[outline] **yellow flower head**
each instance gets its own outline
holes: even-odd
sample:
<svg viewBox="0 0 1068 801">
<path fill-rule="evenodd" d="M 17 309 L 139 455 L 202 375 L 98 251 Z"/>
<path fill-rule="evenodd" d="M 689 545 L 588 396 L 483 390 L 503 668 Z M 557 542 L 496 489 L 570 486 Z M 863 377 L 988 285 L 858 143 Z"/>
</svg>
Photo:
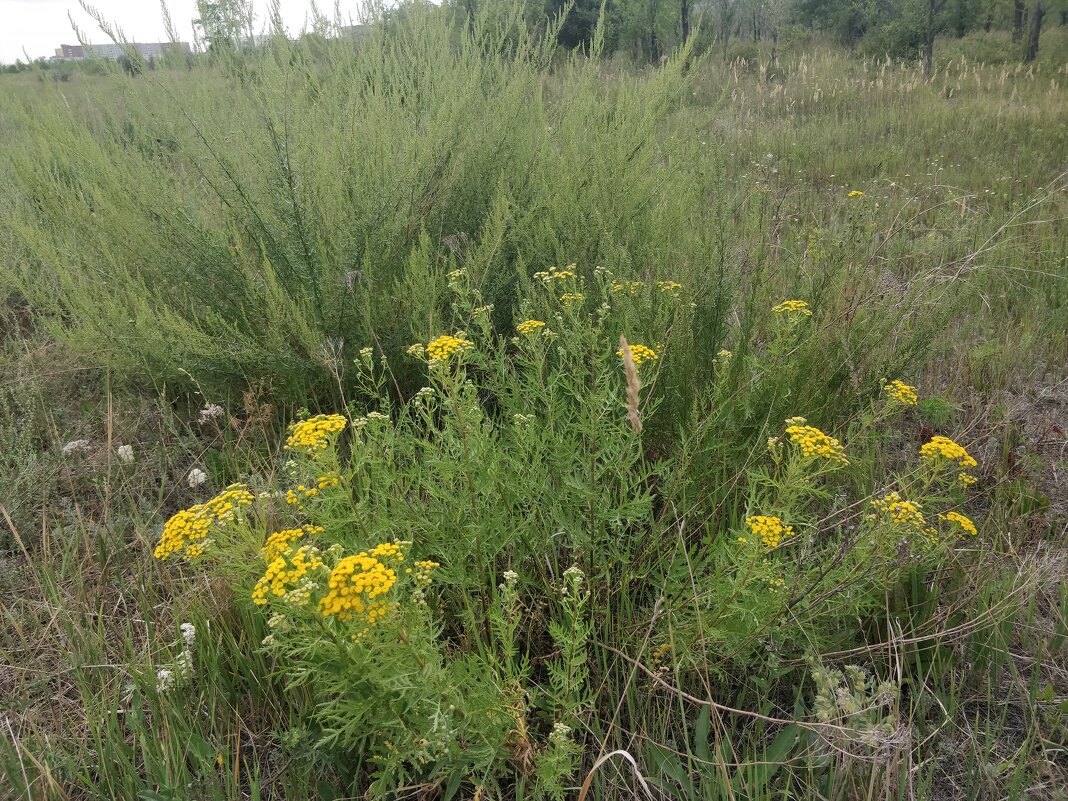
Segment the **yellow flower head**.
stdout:
<svg viewBox="0 0 1068 801">
<path fill-rule="evenodd" d="M 381 543 L 370 550 L 370 556 L 383 561 L 392 561 L 403 562 L 405 555 L 402 546 L 409 543 L 403 543 L 395 541 L 390 543 Z"/>
<path fill-rule="evenodd" d="M 915 387 L 906 384 L 899 380 L 894 380 L 884 385 L 883 390 L 887 394 L 891 401 L 907 406 L 915 406 L 918 402 L 918 398 Z"/>
<path fill-rule="evenodd" d="M 342 558 L 331 572 L 328 582 L 328 592 L 320 601 L 319 608 L 322 615 L 326 617 L 334 616 L 343 621 L 348 621 L 357 616 L 365 618 L 367 623 L 373 625 L 389 611 L 389 605 L 380 597 L 392 589 L 396 582 L 396 572 L 366 551 L 357 555 Z"/>
<path fill-rule="evenodd" d="M 973 536 L 977 536 L 977 528 L 974 522 L 963 514 L 951 511 L 943 515 L 939 514 L 939 519 L 949 522 L 956 531 Z"/>
<path fill-rule="evenodd" d="M 251 505 L 255 499 L 244 485 L 234 484 L 215 497 L 202 504 L 198 504 L 174 514 L 164 525 L 160 541 L 154 550 L 154 558 L 162 560 L 179 553 L 187 562 L 203 554 L 212 527 L 223 527 L 236 520 L 242 509 Z"/>
<path fill-rule="evenodd" d="M 290 425 L 290 434 L 285 443 L 285 448 L 312 453 L 324 450 L 334 435 L 342 431 L 346 426 L 346 420 L 342 415 L 336 414 L 320 415 Z"/>
<path fill-rule="evenodd" d="M 920 457 L 929 462 L 937 463 L 941 461 L 948 461 L 955 462 L 963 469 L 973 468 L 977 466 L 976 460 L 967 452 L 965 448 L 949 438 L 942 436 L 934 436 L 931 440 L 920 447 Z"/>
<path fill-rule="evenodd" d="M 672 293 L 676 292 L 682 288 L 682 284 L 674 281 L 658 281 L 657 286 L 663 293 Z"/>
<path fill-rule="evenodd" d="M 629 346 L 635 365 L 639 365 L 646 361 L 656 361 L 659 357 L 655 350 L 647 346 L 640 344 L 630 344 Z M 620 358 L 624 358 L 624 351 L 621 349 L 616 351 L 616 355 Z"/>
<path fill-rule="evenodd" d="M 924 531 L 926 527 L 926 521 L 921 511 L 921 505 L 902 499 L 898 492 L 891 492 L 881 498 L 872 500 L 871 505 L 883 521 L 897 527 L 918 531 Z"/>
<path fill-rule="evenodd" d="M 411 576 L 417 592 L 424 590 L 429 586 L 432 580 L 432 574 L 433 570 L 439 567 L 439 563 L 429 560 L 420 560 L 413 563 L 413 567 L 408 569 Z"/>
<path fill-rule="evenodd" d="M 844 465 L 848 463 L 843 446 L 836 438 L 827 435 L 815 427 L 797 423 L 790 425 L 785 429 L 785 433 L 793 444 L 799 447 L 804 459 L 810 459 L 821 458 L 840 463 Z M 799 419 L 804 418 L 791 418 L 788 422 Z"/>
<path fill-rule="evenodd" d="M 585 299 L 585 295 L 580 292 L 568 292 L 560 296 L 560 302 L 566 307 L 570 308 L 571 306 L 581 304 Z"/>
<path fill-rule="evenodd" d="M 302 546 L 295 551 L 287 550 L 283 551 L 270 561 L 263 576 L 258 580 L 252 592 L 252 600 L 257 605 L 266 605 L 271 598 L 284 598 L 299 605 L 307 602 L 314 587 L 314 578 L 307 576 L 309 572 L 319 570 L 325 566 L 315 546 Z"/>
<path fill-rule="evenodd" d="M 532 320 L 527 320 L 517 325 L 516 329 L 518 333 L 523 335 L 534 334 L 536 333 L 545 327 L 545 322 L 531 319 Z"/>
<path fill-rule="evenodd" d="M 752 534 L 759 537 L 761 541 L 765 546 L 773 548 L 778 547 L 782 541 L 795 535 L 794 527 L 785 525 L 779 517 L 758 515 L 749 517 L 744 521 Z"/>
<path fill-rule="evenodd" d="M 323 527 L 310 525 L 302 528 L 286 529 L 272 533 L 266 540 L 260 551 L 260 556 L 268 563 L 272 562 L 290 551 L 292 543 L 305 536 L 312 536 L 320 534 L 324 531 Z"/>
<path fill-rule="evenodd" d="M 473 342 L 457 336 L 442 335 L 426 345 L 427 356 L 433 361 L 445 361 L 455 354 L 459 354 L 465 352 L 473 347 Z"/>
<path fill-rule="evenodd" d="M 812 313 L 808 306 L 807 302 L 803 300 L 785 300 L 771 309 L 775 313 L 795 313 L 810 317 Z"/>
<path fill-rule="evenodd" d="M 852 199 L 862 197 L 865 193 L 859 190 L 853 190 L 848 193 L 848 198 Z"/>
<path fill-rule="evenodd" d="M 571 264 L 563 269 L 559 269 L 552 267 L 547 271 L 540 271 L 535 273 L 534 277 L 546 285 L 550 285 L 555 281 L 571 279 L 575 278 L 575 264 Z"/>
<path fill-rule="evenodd" d="M 624 294 L 632 296 L 637 294 L 644 286 L 644 282 L 640 280 L 626 281 L 612 280 L 610 287 L 610 291 L 615 294 Z"/>
</svg>

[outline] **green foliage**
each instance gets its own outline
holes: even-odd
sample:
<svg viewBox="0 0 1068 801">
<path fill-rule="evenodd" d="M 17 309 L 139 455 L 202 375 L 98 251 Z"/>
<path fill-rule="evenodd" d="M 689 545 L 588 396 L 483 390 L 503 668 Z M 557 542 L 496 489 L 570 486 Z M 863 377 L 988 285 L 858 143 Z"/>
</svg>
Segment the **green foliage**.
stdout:
<svg viewBox="0 0 1068 801">
<path fill-rule="evenodd" d="M 378 19 L 358 41 L 309 36 L 132 75 L 34 72 L 0 83 L 1 285 L 8 299 L 1 408 L 0 654 L 16 668 L 2 678 L 0 765 L 17 792 L 33 798 L 326 798 L 419 793 L 447 798 L 572 798 L 591 769 L 588 798 L 632 797 L 642 784 L 685 799 L 891 797 L 907 790 L 1021 798 L 1060 779 L 1067 605 L 1058 532 L 1054 427 L 1021 425 L 1014 409 L 1066 350 L 1062 169 L 1067 142 L 1060 74 L 961 59 L 984 35 L 941 43 L 932 77 L 908 64 L 797 50 L 807 33 L 768 41 L 790 8 L 733 4 L 693 44 L 723 46 L 726 62 L 679 53 L 656 72 L 599 57 L 617 49 L 646 60 L 673 42 L 675 5 L 610 6 L 592 56 L 559 49 L 554 34 L 528 33 L 520 8 L 402 8 Z M 163 521 L 235 480 L 250 488 L 239 514 L 213 516 L 197 560 L 152 560 Z M 340 412 L 323 449 L 278 448 L 278 426 L 297 405 Z M 363 607 L 321 605 L 357 560 L 385 588 Z M 918 457 L 931 430 L 958 437 L 980 460 L 975 487 L 960 486 L 961 456 Z M 887 379 L 917 375 L 920 403 L 892 399 Z M 619 336 L 641 360 L 628 382 Z M 297 550 L 312 568 L 292 577 Z"/>
<path fill-rule="evenodd" d="M 705 672 L 724 677 L 744 669 L 761 678 L 768 698 L 779 697 L 798 676 L 783 665 L 858 642 L 843 619 L 876 619 L 916 573 L 940 565 L 975 528 L 969 519 L 949 510 L 964 497 L 952 487 L 968 455 L 950 442 L 943 455 L 910 457 L 897 475 L 878 475 L 874 498 L 841 443 L 795 417 L 762 458 L 751 456 L 728 491 L 695 493 L 691 467 L 720 445 L 710 436 L 684 441 L 675 460 L 650 460 L 641 420 L 656 412 L 675 351 L 683 354 L 693 309 L 680 283 L 621 281 L 603 267 L 587 282 L 572 267 L 536 273 L 520 292 L 521 321 L 510 336 L 495 329 L 474 277 L 462 268 L 447 275 L 452 312 L 466 328 L 408 347 L 407 357 L 425 361 L 427 385 L 402 405 L 392 402 L 392 362 L 364 348 L 356 364 L 366 415 L 309 417 L 290 428 L 286 487 L 258 496 L 234 488 L 167 521 L 157 557 L 177 554 L 263 608 L 268 633 L 261 645 L 286 691 L 312 700 L 295 708 L 291 740 L 303 742 L 330 765 L 356 754 L 350 781 L 380 797 L 412 784 L 520 787 L 531 797 L 562 798 L 586 765 L 591 736 L 627 704 L 626 728 L 654 719 L 660 704 L 612 681 L 616 667 L 597 654 L 641 652 L 655 642 L 655 658 L 680 682 Z M 721 354 L 720 373 L 700 407 L 718 406 L 728 367 L 757 377 L 782 373 L 814 316 L 802 301 L 776 306 L 770 341 L 738 343 L 738 355 Z M 851 720 L 889 691 L 868 698 L 863 671 L 851 667 L 848 693 L 834 669 L 817 674 L 816 716 L 851 730 L 838 750 L 885 735 L 883 727 Z M 883 399 L 849 431 L 859 450 L 914 402 L 907 388 L 888 385 Z M 215 508 L 210 528 L 185 527 L 184 516 Z M 719 506 L 739 510 L 739 517 L 715 520 Z M 686 715 L 667 719 L 669 730 L 690 725 Z M 162 545 L 175 536 L 187 538 L 183 548 Z M 760 787 L 772 777 L 743 779 Z"/>
</svg>

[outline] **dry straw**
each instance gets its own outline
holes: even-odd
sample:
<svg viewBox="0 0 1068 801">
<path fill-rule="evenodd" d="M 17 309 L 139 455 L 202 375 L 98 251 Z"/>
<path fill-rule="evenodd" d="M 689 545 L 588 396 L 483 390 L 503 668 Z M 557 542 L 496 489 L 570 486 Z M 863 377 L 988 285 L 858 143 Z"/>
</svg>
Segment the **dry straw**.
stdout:
<svg viewBox="0 0 1068 801">
<path fill-rule="evenodd" d="M 638 407 L 640 384 L 637 368 L 629 345 L 624 335 L 620 334 L 620 348 L 625 367 L 627 384 L 627 406 L 629 423 L 635 432 L 640 434 L 642 430 L 642 425 L 639 415 Z"/>
</svg>

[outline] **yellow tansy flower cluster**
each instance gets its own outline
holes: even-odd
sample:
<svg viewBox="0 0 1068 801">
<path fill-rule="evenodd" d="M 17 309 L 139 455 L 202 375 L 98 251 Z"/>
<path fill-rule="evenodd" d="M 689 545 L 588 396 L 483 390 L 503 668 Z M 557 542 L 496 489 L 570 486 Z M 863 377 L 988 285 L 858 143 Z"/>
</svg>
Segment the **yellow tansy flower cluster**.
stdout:
<svg viewBox="0 0 1068 801">
<path fill-rule="evenodd" d="M 389 610 L 384 600 L 375 600 L 389 591 L 396 582 L 396 572 L 365 551 L 359 554 L 343 558 L 331 572 L 328 582 L 329 592 L 321 599 L 319 609 L 324 616 L 334 616 L 343 621 L 352 620 L 355 615 L 366 616 L 368 623 L 373 624 Z"/>
<path fill-rule="evenodd" d="M 575 264 L 571 264 L 563 269 L 558 269 L 552 266 L 549 271 L 539 271 L 534 274 L 534 278 L 539 280 L 548 285 L 555 281 L 575 278 Z"/>
<path fill-rule="evenodd" d="M 252 592 L 252 600 L 257 605 L 265 605 L 271 597 L 281 598 L 288 596 L 288 600 L 298 603 L 306 603 L 310 595 L 311 587 L 308 582 L 303 581 L 310 571 L 320 570 L 324 565 L 315 546 L 303 546 L 294 551 L 286 550 L 275 557 L 268 565 L 264 574 L 257 582 Z M 288 594 L 295 590 L 294 596 Z"/>
<path fill-rule="evenodd" d="M 760 537 L 761 542 L 766 546 L 773 548 L 778 547 L 782 541 L 795 535 L 794 527 L 785 525 L 781 519 L 775 516 L 758 515 L 749 517 L 744 521 L 752 534 Z M 746 541 L 743 537 L 739 540 Z"/>
<path fill-rule="evenodd" d="M 656 361 L 659 357 L 655 350 L 647 346 L 640 344 L 630 344 L 629 347 L 635 365 L 639 365 L 646 361 Z M 620 358 L 624 358 L 624 351 L 621 349 L 616 351 L 616 355 Z"/>
<path fill-rule="evenodd" d="M 963 514 L 951 511 L 942 516 L 940 513 L 939 518 L 942 520 L 948 521 L 964 532 L 972 536 L 977 536 L 977 528 L 974 522 Z"/>
<path fill-rule="evenodd" d="M 290 425 L 290 434 L 285 443 L 285 448 L 313 453 L 325 449 L 332 436 L 342 431 L 346 425 L 346 420 L 342 415 L 336 414 L 316 416 Z"/>
<path fill-rule="evenodd" d="M 370 555 L 380 560 L 388 560 L 400 562 L 404 560 L 405 556 L 402 546 L 409 543 L 404 543 L 396 541 L 391 543 L 382 543 L 376 546 L 370 551 Z"/>
<path fill-rule="evenodd" d="M 871 505 L 884 521 L 899 527 L 920 531 L 924 531 L 926 527 L 926 521 L 918 504 L 902 499 L 899 493 L 895 491 L 887 494 L 881 498 L 872 500 Z"/>
<path fill-rule="evenodd" d="M 848 464 L 844 449 L 840 442 L 835 438 L 827 435 L 817 428 L 804 424 L 804 418 L 790 418 L 785 432 L 791 442 L 801 449 L 802 457 L 806 459 L 823 458 L 843 464 Z"/>
<path fill-rule="evenodd" d="M 585 295 L 580 292 L 569 292 L 560 296 L 560 302 L 566 307 L 582 303 L 585 299 Z"/>
<path fill-rule="evenodd" d="M 406 573 L 410 574 L 414 583 L 418 589 L 425 589 L 432 581 L 431 575 L 432 571 L 440 566 L 438 562 L 427 560 L 420 560 L 413 563 L 412 568 L 407 568 Z"/>
<path fill-rule="evenodd" d="M 853 190 L 848 193 L 848 198 L 853 199 L 861 197 L 865 194 L 863 191 L 857 190 Z"/>
<path fill-rule="evenodd" d="M 613 280 L 610 285 L 610 292 L 617 294 L 624 294 L 632 296 L 641 291 L 644 286 L 644 282 L 640 280 L 628 281 Z"/>
<path fill-rule="evenodd" d="M 657 286 L 662 292 L 671 293 L 678 291 L 682 288 L 682 284 L 674 281 L 658 281 Z"/>
<path fill-rule="evenodd" d="M 269 535 L 260 551 L 260 555 L 269 563 L 290 551 L 293 542 L 305 536 L 312 536 L 323 533 L 323 527 L 317 526 L 306 526 L 302 528 L 286 529 L 275 532 Z"/>
<path fill-rule="evenodd" d="M 295 489 L 289 489 L 286 493 L 286 502 L 287 504 L 299 507 L 304 500 L 318 496 L 322 490 L 338 486 L 340 482 L 340 476 L 335 473 L 330 473 L 318 477 L 314 486 L 308 486 L 301 484 L 297 485 Z"/>
<path fill-rule="evenodd" d="M 920 447 L 920 453 L 921 459 L 936 464 L 943 461 L 954 462 L 963 469 L 958 475 L 958 480 L 961 485 L 966 487 L 976 483 L 976 478 L 965 471 L 978 465 L 976 460 L 967 452 L 965 448 L 949 438 L 942 436 L 936 436 Z"/>
<path fill-rule="evenodd" d="M 915 387 L 906 384 L 899 380 L 894 380 L 884 385 L 883 390 L 891 400 L 906 406 L 915 406 L 918 402 L 918 398 Z"/>
<path fill-rule="evenodd" d="M 516 329 L 518 333 L 523 335 L 534 334 L 545 327 L 545 322 L 531 319 L 532 320 L 527 320 L 517 325 Z"/>
<path fill-rule="evenodd" d="M 799 313 L 809 317 L 812 313 L 806 301 L 793 299 L 794 300 L 786 300 L 775 306 L 771 309 L 775 313 Z"/>
<path fill-rule="evenodd" d="M 431 361 L 445 361 L 455 354 L 465 352 L 473 347 L 473 342 L 458 336 L 441 335 L 426 345 L 426 353 Z"/>
<path fill-rule="evenodd" d="M 977 466 L 976 460 L 968 454 L 965 448 L 948 437 L 940 436 L 935 436 L 920 448 L 920 454 L 923 459 L 935 460 L 940 458 L 956 462 L 963 468 L 973 468 Z"/>
<path fill-rule="evenodd" d="M 234 520 L 240 509 L 252 505 L 254 497 L 243 484 L 234 484 L 207 502 L 180 511 L 171 517 L 164 525 L 160 541 L 154 550 L 154 558 L 162 560 L 179 552 L 186 561 L 200 556 L 203 552 L 212 525 L 222 525 Z"/>
</svg>

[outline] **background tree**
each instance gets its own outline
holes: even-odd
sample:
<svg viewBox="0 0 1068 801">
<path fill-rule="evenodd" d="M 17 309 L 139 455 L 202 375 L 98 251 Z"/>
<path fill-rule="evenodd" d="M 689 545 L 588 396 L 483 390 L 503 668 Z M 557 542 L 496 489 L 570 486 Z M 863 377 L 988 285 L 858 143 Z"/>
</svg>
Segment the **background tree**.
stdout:
<svg viewBox="0 0 1068 801">
<path fill-rule="evenodd" d="M 926 0 L 927 6 L 924 59 L 924 74 L 929 76 L 933 68 L 933 53 L 938 17 L 945 5 L 947 0 Z"/>
<path fill-rule="evenodd" d="M 1024 0 L 1014 0 L 1012 39 L 1015 42 L 1020 40 L 1023 28 L 1025 13 L 1025 9 Z"/>
<path fill-rule="evenodd" d="M 235 49 L 240 47 L 243 38 L 252 36 L 255 16 L 250 0 L 198 0 L 197 5 L 199 17 L 193 20 L 194 32 L 198 42 L 205 43 L 208 50 L 213 52 L 223 49 Z"/>
<path fill-rule="evenodd" d="M 1025 61 L 1030 62 L 1034 60 L 1038 53 L 1039 43 L 1039 39 L 1041 32 L 1042 21 L 1046 11 L 1043 0 L 1036 0 L 1036 1 L 1031 17 L 1031 27 L 1025 54 Z"/>
</svg>

